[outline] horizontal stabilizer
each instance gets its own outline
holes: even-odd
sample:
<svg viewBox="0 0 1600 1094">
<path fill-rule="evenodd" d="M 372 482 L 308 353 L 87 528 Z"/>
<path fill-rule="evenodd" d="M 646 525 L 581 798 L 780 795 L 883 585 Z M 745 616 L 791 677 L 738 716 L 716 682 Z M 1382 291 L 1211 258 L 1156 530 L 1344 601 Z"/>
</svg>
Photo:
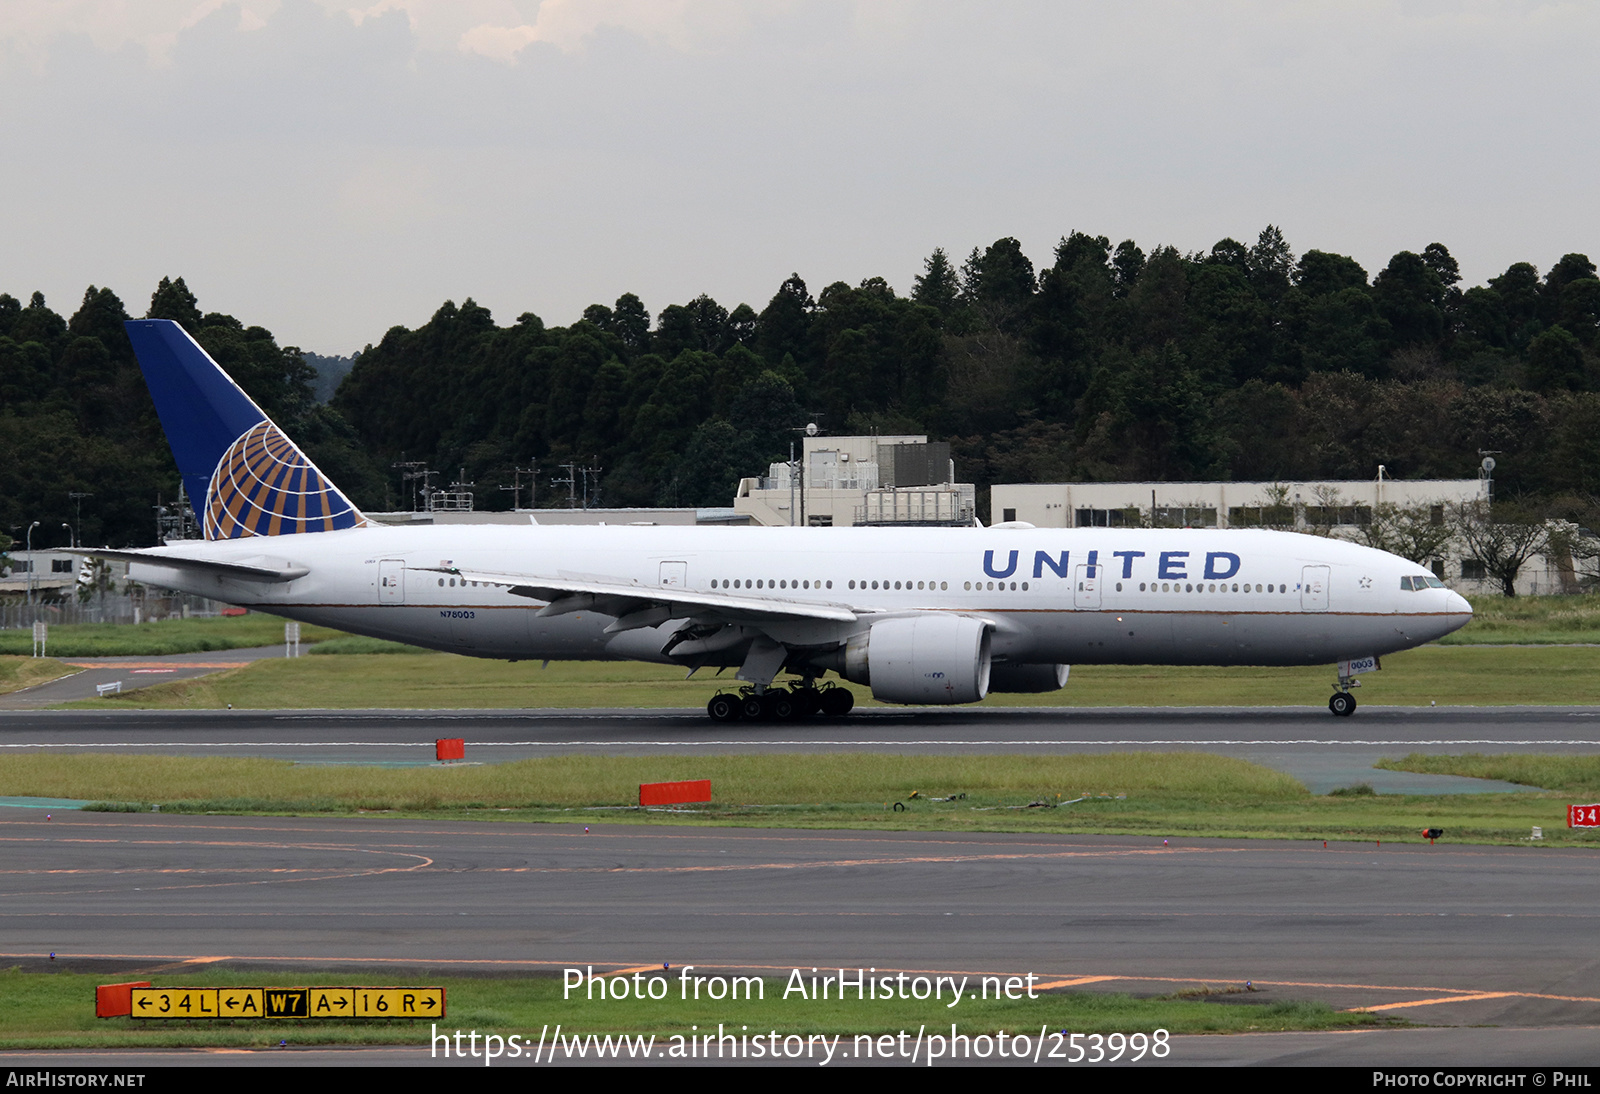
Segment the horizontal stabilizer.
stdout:
<svg viewBox="0 0 1600 1094">
<path fill-rule="evenodd" d="M 95 549 L 76 549 L 69 552 L 87 557 L 117 560 L 129 563 L 157 566 L 235 579 L 272 582 L 287 582 L 310 574 L 310 567 L 281 560 L 257 556 L 231 561 L 198 558 L 169 552 L 165 549 L 135 550 Z"/>
</svg>

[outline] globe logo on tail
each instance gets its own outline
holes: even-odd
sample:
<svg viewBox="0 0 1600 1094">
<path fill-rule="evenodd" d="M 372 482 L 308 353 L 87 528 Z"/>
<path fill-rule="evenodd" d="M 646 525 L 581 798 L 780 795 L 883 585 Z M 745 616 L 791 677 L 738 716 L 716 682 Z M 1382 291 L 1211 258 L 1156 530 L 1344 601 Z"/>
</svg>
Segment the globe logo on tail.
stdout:
<svg viewBox="0 0 1600 1094">
<path fill-rule="evenodd" d="M 364 516 L 328 482 L 303 453 L 272 422 L 263 420 L 234 441 L 219 461 L 208 486 L 204 518 L 204 538 L 212 540 L 326 531 L 366 525 Z"/>
</svg>

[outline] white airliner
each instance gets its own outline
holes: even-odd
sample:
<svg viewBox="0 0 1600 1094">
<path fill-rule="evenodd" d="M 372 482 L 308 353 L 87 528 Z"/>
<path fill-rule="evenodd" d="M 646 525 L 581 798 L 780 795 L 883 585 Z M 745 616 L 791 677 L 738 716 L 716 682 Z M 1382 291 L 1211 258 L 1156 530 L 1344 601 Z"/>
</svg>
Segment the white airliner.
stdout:
<svg viewBox="0 0 1600 1094">
<path fill-rule="evenodd" d="M 1378 667 L 1381 655 L 1438 639 L 1470 621 L 1470 605 L 1415 562 L 1328 537 L 1259 530 L 1040 529 L 1012 524 L 988 528 L 844 529 L 537 526 L 382 528 L 367 520 L 176 323 L 143 319 L 126 326 L 207 540 L 149 549 L 87 552 L 129 561 L 131 579 L 353 632 L 462 654 L 505 659 L 622 659 L 721 669 L 737 665 L 741 691 L 714 696 L 707 710 L 718 721 L 847 714 L 854 702 L 848 689 L 817 682 L 829 671 L 870 687 L 875 699 L 900 704 L 970 704 L 995 691 L 1049 691 L 1065 686 L 1069 663 L 1272 666 L 1338 664 L 1332 713 L 1353 713 L 1355 676 Z M 799 677 L 790 687 L 774 685 L 782 672 Z"/>
</svg>

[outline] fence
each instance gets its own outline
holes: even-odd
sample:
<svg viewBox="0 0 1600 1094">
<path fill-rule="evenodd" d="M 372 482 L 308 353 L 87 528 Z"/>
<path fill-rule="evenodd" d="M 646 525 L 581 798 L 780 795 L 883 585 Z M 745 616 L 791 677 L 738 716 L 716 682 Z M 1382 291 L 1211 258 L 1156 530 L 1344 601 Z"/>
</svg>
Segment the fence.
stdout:
<svg viewBox="0 0 1600 1094">
<path fill-rule="evenodd" d="M 0 630 L 29 628 L 35 618 L 53 625 L 88 623 L 130 624 L 178 617 L 211 616 L 219 614 L 226 605 L 201 597 L 184 594 L 139 597 L 109 594 L 96 597 L 85 603 L 74 601 L 37 601 L 31 606 L 24 600 L 8 600 L 0 605 Z"/>
</svg>

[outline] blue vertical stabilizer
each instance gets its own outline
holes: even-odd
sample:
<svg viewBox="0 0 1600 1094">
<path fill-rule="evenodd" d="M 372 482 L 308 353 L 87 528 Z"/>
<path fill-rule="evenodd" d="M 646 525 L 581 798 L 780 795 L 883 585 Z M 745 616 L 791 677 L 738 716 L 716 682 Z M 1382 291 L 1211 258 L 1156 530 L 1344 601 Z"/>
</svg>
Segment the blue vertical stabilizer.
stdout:
<svg viewBox="0 0 1600 1094">
<path fill-rule="evenodd" d="M 166 320 L 134 320 L 124 323 L 193 506 L 209 540 L 326 531 L 365 525 L 363 516 L 208 355 L 179 324 Z"/>
</svg>

